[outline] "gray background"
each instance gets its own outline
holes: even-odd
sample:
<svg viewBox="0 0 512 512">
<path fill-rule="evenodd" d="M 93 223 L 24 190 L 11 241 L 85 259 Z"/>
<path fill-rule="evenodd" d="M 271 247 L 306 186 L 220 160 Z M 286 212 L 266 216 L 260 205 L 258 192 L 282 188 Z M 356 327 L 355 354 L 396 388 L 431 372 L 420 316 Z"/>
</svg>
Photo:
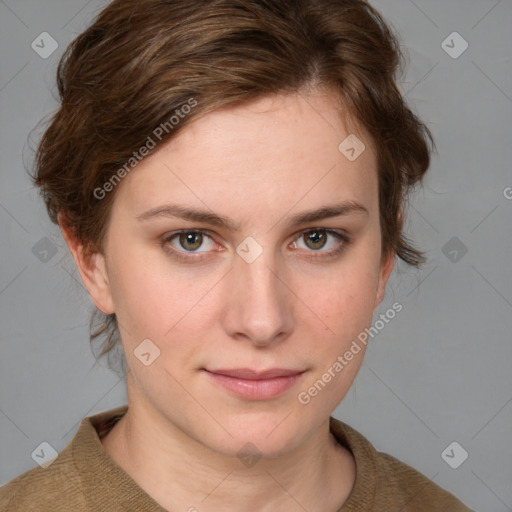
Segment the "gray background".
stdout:
<svg viewBox="0 0 512 512">
<path fill-rule="evenodd" d="M 372 2 L 399 31 L 410 64 L 401 87 L 414 108 L 433 131 L 439 149 L 424 185 L 411 198 L 406 231 L 430 259 L 419 273 L 398 262 L 375 318 L 398 300 L 405 308 L 373 338 L 356 382 L 334 414 L 369 438 L 378 450 L 393 454 L 454 494 L 475 510 L 490 512 L 512 511 L 512 342 L 512 274 L 509 267 L 512 256 L 512 177 L 511 169 L 512 76 L 510 62 L 512 43 L 512 2 L 508 0 L 381 0 Z M 105 2 L 78 0 L 0 0 L 1 75 L 0 80 L 1 141 L 0 234 L 2 242 L 0 280 L 1 364 L 0 385 L 0 485 L 36 465 L 30 454 L 44 440 L 60 452 L 72 438 L 82 418 L 127 402 L 124 378 L 108 369 L 105 360 L 96 365 L 88 341 L 88 321 L 92 306 L 58 229 L 50 223 L 41 200 L 32 188 L 24 167 L 33 165 L 27 136 L 41 118 L 51 113 L 56 106 L 55 67 L 67 44 L 84 29 Z M 43 60 L 30 45 L 45 30 L 59 43 L 56 52 Z M 455 30 L 470 44 L 467 50 L 455 59 L 444 50 L 441 43 Z M 440 455 L 455 440 L 470 456 L 456 469 L 452 469 Z M 452 53 L 462 49 L 461 40 L 447 38 Z M 456 460 L 462 452 L 457 447 L 452 458 Z"/>
</svg>

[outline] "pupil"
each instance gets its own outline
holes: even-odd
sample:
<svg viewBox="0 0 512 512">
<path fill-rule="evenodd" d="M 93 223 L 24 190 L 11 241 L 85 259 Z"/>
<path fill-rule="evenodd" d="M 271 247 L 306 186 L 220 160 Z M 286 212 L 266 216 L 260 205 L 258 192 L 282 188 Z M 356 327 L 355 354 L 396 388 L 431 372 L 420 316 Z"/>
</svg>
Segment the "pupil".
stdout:
<svg viewBox="0 0 512 512">
<path fill-rule="evenodd" d="M 310 233 L 308 237 L 313 243 L 314 244 L 318 244 L 320 243 L 319 247 L 314 247 L 317 248 L 321 248 L 323 245 L 322 241 L 326 242 L 325 241 L 325 236 L 317 231 L 315 231 Z"/>
<path fill-rule="evenodd" d="M 201 244 L 200 240 L 201 240 L 198 233 L 184 233 L 186 234 L 182 234 L 182 245 L 188 246 L 186 245 L 191 244 L 187 247 L 190 249 L 197 249 Z M 199 239 L 199 240 L 194 243 L 194 239 Z M 194 246 L 196 247 L 190 247 L 190 245 Z"/>
</svg>

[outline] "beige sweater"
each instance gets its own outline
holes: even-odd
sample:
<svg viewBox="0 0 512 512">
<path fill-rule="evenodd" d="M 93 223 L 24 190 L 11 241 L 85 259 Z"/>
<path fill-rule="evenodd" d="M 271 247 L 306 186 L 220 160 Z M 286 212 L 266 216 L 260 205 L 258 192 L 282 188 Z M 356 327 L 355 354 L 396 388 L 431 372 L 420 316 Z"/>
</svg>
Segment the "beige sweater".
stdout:
<svg viewBox="0 0 512 512">
<path fill-rule="evenodd" d="M 166 512 L 163 508 L 135 483 L 109 456 L 102 446 L 100 440 L 126 411 L 127 405 L 83 419 L 74 437 L 51 464 L 45 469 L 38 466 L 18 476 L 0 488 L 0 512 L 108 512 Z M 338 512 L 473 512 L 452 495 L 409 466 L 387 454 L 378 452 L 373 447 L 362 435 L 341 421 L 331 418 L 331 430 L 337 440 L 353 453 L 357 471 L 354 487 L 348 499 Z"/>
</svg>

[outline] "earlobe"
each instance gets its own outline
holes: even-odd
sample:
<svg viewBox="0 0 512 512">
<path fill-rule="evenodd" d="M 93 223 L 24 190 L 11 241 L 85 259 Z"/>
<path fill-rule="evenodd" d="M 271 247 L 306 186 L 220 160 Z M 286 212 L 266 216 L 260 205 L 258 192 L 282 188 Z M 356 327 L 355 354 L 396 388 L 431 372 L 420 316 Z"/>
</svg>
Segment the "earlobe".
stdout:
<svg viewBox="0 0 512 512">
<path fill-rule="evenodd" d="M 84 245 L 74 236 L 71 229 L 62 220 L 62 216 L 59 214 L 59 223 L 63 236 L 75 262 L 83 283 L 96 307 L 106 314 L 111 314 L 115 312 L 104 255 L 99 252 L 90 254 L 85 251 Z"/>
</svg>

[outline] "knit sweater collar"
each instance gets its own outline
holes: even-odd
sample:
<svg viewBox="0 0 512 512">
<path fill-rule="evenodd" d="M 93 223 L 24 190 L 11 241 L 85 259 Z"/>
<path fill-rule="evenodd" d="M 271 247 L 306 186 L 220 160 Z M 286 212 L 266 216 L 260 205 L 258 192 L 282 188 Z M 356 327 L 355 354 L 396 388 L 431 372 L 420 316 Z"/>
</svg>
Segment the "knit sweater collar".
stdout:
<svg viewBox="0 0 512 512">
<path fill-rule="evenodd" d="M 105 510 L 122 508 L 143 510 L 149 512 L 167 512 L 157 503 L 119 466 L 115 463 L 102 446 L 101 439 L 127 411 L 129 406 L 125 405 L 83 419 L 77 432 L 67 448 L 71 453 L 75 466 L 82 477 L 79 485 L 92 509 Z M 356 466 L 356 479 L 350 495 L 338 512 L 359 512 L 372 509 L 376 488 L 375 478 L 378 462 L 378 454 L 369 442 L 359 433 L 341 421 L 330 417 L 330 430 L 339 443 L 353 453 Z"/>
</svg>

